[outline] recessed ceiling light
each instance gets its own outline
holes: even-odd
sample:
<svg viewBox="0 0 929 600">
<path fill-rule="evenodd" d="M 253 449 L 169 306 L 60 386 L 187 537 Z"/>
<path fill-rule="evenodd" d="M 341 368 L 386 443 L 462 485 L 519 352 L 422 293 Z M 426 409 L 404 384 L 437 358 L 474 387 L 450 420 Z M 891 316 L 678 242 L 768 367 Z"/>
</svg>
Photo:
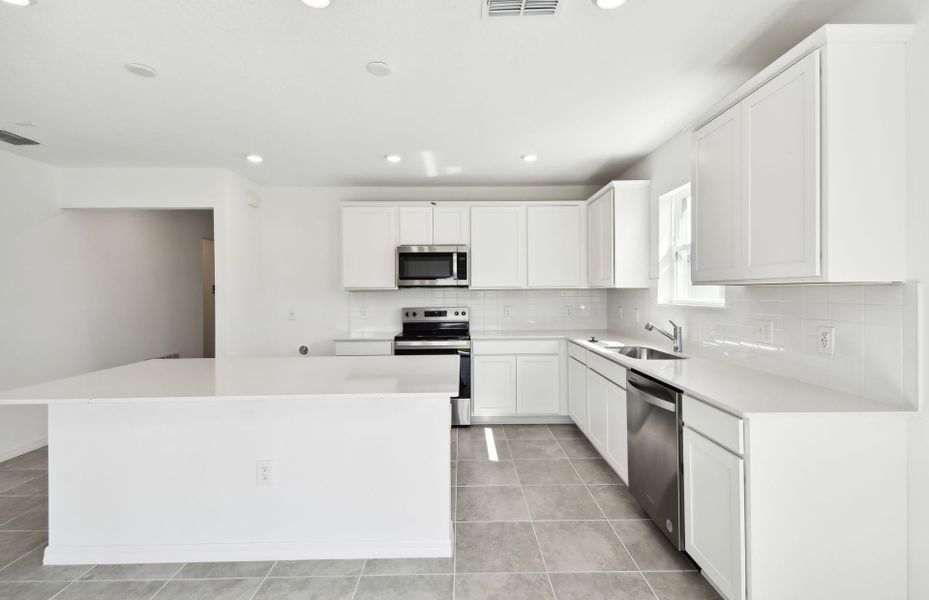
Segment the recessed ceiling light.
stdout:
<svg viewBox="0 0 929 600">
<path fill-rule="evenodd" d="M 535 154 L 525 154 L 521 156 L 521 159 L 526 162 L 534 162 L 538 160 L 538 156 Z"/>
<path fill-rule="evenodd" d="M 259 155 L 255 154 L 250 154 L 245 156 L 246 160 L 254 164 L 258 164 L 263 162 L 263 157 Z"/>
<path fill-rule="evenodd" d="M 389 154 L 384 157 L 388 162 L 392 163 L 396 163 L 400 162 L 402 159 L 401 155 L 395 154 Z"/>
<path fill-rule="evenodd" d="M 309 7 L 318 9 L 325 8 L 329 6 L 332 0 L 301 0 L 303 4 Z"/>
<path fill-rule="evenodd" d="M 25 7 L 34 4 L 34 0 L 1 0 L 6 3 L 14 6 Z"/>
<path fill-rule="evenodd" d="M 602 9 L 609 10 L 614 9 L 624 4 L 625 4 L 626 0 L 594 0 L 595 4 Z"/>
<path fill-rule="evenodd" d="M 157 76 L 157 71 L 152 67 L 139 63 L 129 63 L 124 66 L 131 73 L 141 77 L 152 78 Z"/>
<path fill-rule="evenodd" d="M 372 75 L 380 77 L 388 76 L 392 73 L 392 69 L 389 64 L 381 61 L 375 61 L 367 63 L 366 70 Z"/>
</svg>

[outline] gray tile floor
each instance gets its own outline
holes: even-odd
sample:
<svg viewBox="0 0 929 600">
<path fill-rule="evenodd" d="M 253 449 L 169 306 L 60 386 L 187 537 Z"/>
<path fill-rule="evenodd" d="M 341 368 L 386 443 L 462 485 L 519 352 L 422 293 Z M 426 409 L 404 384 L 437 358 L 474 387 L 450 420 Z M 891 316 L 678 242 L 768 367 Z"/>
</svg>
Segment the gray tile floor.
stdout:
<svg viewBox="0 0 929 600">
<path fill-rule="evenodd" d="M 71 566 L 45 567 L 40 562 L 47 541 L 47 452 L 43 448 L 0 465 L 0 600 L 396 600 L 503 600 L 709 600 L 719 598 L 685 557 L 675 551 L 641 512 L 623 484 L 573 425 L 476 426 L 451 432 L 452 468 L 452 506 L 456 524 L 456 553 L 452 559 L 293 561 L 233 563 Z"/>
</svg>

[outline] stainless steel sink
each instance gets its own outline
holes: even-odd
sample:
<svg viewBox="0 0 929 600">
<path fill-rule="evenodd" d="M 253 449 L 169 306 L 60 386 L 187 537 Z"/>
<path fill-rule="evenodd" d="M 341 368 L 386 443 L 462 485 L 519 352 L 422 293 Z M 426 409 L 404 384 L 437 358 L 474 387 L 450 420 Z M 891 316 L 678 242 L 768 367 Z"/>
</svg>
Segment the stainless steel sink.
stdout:
<svg viewBox="0 0 929 600">
<path fill-rule="evenodd" d="M 680 360 L 688 358 L 686 357 L 665 352 L 654 348 L 642 346 L 626 346 L 615 350 L 619 353 L 630 358 L 646 360 Z"/>
</svg>

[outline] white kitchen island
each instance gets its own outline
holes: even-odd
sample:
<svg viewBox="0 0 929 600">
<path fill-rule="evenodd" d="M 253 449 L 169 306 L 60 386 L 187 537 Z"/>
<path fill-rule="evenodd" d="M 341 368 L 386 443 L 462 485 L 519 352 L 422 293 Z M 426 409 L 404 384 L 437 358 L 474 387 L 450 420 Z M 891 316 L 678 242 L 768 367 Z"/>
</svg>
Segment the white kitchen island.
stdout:
<svg viewBox="0 0 929 600">
<path fill-rule="evenodd" d="M 252 358 L 152 360 L 1 393 L 0 404 L 48 404 L 49 442 L 49 544 L 45 554 L 45 564 L 184 562 L 382 557 L 451 557 L 449 399 L 458 392 L 458 358 L 453 356 Z M 261 466 L 271 467 L 263 479 Z"/>
</svg>

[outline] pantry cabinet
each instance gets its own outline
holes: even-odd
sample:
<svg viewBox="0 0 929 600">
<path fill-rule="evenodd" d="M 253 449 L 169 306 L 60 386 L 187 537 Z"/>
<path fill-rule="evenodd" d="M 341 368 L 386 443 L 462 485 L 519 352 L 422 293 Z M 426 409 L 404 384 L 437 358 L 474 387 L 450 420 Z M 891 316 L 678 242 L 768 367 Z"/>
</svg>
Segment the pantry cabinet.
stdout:
<svg viewBox="0 0 929 600">
<path fill-rule="evenodd" d="M 648 181 L 614 181 L 607 185 L 587 201 L 587 282 L 590 287 L 615 288 L 648 287 L 648 209 L 650 185 Z"/>
<path fill-rule="evenodd" d="M 890 282 L 903 281 L 906 273 L 905 223 L 906 107 L 905 44 L 911 29 L 905 26 L 854 26 L 828 25 L 797 46 L 712 109 L 693 134 L 692 280 L 696 283 L 726 284 Z"/>
<path fill-rule="evenodd" d="M 341 208 L 341 258 L 343 287 L 347 289 L 396 289 L 396 257 L 398 208 L 389 206 L 351 206 Z"/>
</svg>

